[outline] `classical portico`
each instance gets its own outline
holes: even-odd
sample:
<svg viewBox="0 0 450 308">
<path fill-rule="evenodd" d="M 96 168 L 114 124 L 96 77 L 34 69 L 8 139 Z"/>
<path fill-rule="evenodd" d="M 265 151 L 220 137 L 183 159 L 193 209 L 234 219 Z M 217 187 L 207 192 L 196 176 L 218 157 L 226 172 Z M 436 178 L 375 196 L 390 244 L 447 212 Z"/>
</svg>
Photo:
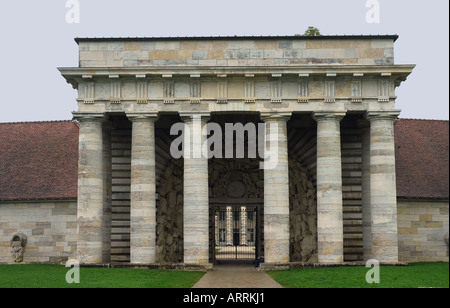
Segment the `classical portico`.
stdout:
<svg viewBox="0 0 450 308">
<path fill-rule="evenodd" d="M 412 72 L 414 65 L 394 65 L 393 52 L 396 36 L 334 36 L 312 37 L 288 37 L 146 38 L 76 39 L 80 49 L 80 67 L 59 69 L 78 92 L 78 109 L 73 116 L 80 124 L 78 200 L 78 260 L 87 264 L 122 262 L 138 264 L 183 263 L 190 265 L 207 265 L 215 262 L 215 246 L 221 237 L 230 239 L 230 231 L 214 227 L 221 218 L 215 213 L 218 207 L 230 208 L 253 207 L 256 214 L 236 216 L 236 220 L 248 222 L 254 218 L 256 228 L 238 227 L 240 243 L 256 239 L 255 257 L 263 251 L 266 263 L 281 264 L 296 262 L 341 264 L 346 261 L 376 259 L 382 262 L 398 262 L 397 216 L 393 122 L 401 112 L 395 108 L 395 89 Z M 276 150 L 276 162 L 272 167 L 264 156 L 210 158 L 201 148 L 212 136 L 205 133 L 207 123 L 216 123 L 225 131 L 225 123 L 243 123 L 265 128 L 265 140 L 252 140 L 252 135 L 246 132 L 246 146 L 254 142 Z M 175 123 L 184 123 L 190 134 L 184 134 L 184 144 L 191 145 L 182 157 L 173 157 L 170 150 L 177 135 L 170 134 Z"/>
</svg>

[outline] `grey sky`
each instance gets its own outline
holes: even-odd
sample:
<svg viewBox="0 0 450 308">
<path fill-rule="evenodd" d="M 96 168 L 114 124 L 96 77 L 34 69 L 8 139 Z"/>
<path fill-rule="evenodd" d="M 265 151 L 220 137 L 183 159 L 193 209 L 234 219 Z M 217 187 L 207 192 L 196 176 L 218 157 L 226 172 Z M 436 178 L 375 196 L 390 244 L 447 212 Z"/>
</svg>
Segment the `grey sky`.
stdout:
<svg viewBox="0 0 450 308">
<path fill-rule="evenodd" d="M 0 89 L 1 97 L 0 122 L 55 120 L 66 120 L 72 118 L 71 112 L 76 110 L 76 92 L 65 81 L 56 68 L 78 66 L 78 47 L 73 39 L 77 37 L 126 37 L 183 36 L 284 35 L 301 34 L 311 25 L 319 28 L 324 35 L 347 34 L 396 34 L 400 36 L 395 45 L 395 64 L 417 64 L 415 71 L 397 91 L 397 107 L 403 110 L 401 118 L 441 119 L 449 120 L 449 0 L 380 0 L 380 23 L 366 23 L 366 0 L 276 0 L 158 0 L 80 0 L 80 24 L 70 24 L 66 22 L 66 0 L 3 0 L 0 6 L 0 21 L 1 41 L 0 56 L 2 60 Z"/>
</svg>

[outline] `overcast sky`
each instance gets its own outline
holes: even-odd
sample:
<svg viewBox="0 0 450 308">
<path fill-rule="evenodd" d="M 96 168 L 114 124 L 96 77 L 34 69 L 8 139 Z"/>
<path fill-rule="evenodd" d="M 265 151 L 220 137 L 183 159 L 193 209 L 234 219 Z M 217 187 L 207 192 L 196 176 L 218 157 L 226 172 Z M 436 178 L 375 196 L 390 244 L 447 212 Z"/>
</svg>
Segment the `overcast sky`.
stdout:
<svg viewBox="0 0 450 308">
<path fill-rule="evenodd" d="M 396 34 L 400 36 L 395 45 L 395 64 L 417 64 L 411 76 L 397 90 L 397 108 L 402 109 L 401 118 L 440 119 L 449 120 L 449 0 L 370 0 L 379 3 L 380 23 L 368 23 L 365 16 L 370 9 L 366 7 L 367 0 L 200 0 L 78 0 L 80 7 L 80 23 L 68 23 L 66 19 L 66 0 L 2 0 L 0 6 L 0 57 L 1 61 L 0 104 L 0 122 L 67 120 L 72 118 L 71 112 L 77 109 L 75 100 L 76 93 L 60 74 L 56 67 L 73 67 L 78 65 L 78 46 L 74 41 L 74 37 L 139 37 L 182 36 L 285 35 L 302 34 L 310 26 L 318 27 L 323 35 L 380 34 Z"/>
</svg>

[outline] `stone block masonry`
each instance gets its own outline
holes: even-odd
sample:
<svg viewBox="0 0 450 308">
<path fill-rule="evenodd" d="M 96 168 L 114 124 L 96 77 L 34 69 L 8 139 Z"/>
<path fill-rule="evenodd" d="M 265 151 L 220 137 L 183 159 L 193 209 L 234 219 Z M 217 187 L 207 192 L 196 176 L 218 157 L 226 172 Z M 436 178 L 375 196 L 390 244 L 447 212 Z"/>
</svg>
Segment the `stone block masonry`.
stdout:
<svg viewBox="0 0 450 308">
<path fill-rule="evenodd" d="M 443 261 L 449 262 L 449 248 L 445 240 L 445 236 L 449 231 L 449 205 L 448 201 L 399 200 L 398 205 L 398 230 L 399 252 L 399 261 L 416 262 Z"/>
<path fill-rule="evenodd" d="M 237 41 L 217 40 L 197 40 L 181 39 L 177 41 L 166 41 L 162 39 L 153 41 L 111 41 L 105 42 L 79 41 L 80 49 L 79 57 L 80 61 L 80 67 L 119 67 L 175 65 L 180 66 L 250 66 L 299 65 L 334 64 L 388 65 L 394 63 L 393 47 L 394 39 L 376 39 L 372 38 L 358 39 L 335 39 L 328 37 L 314 40 L 302 37 L 272 39 L 262 40 L 250 38 L 241 38 Z"/>
<path fill-rule="evenodd" d="M 25 249 L 23 263 L 63 263 L 75 254 L 77 245 L 77 202 L 73 200 L 71 201 L 0 202 L 0 263 L 15 263 L 10 252 L 10 240 L 13 235 L 18 232 L 24 233 L 27 237 L 27 243 Z"/>
</svg>

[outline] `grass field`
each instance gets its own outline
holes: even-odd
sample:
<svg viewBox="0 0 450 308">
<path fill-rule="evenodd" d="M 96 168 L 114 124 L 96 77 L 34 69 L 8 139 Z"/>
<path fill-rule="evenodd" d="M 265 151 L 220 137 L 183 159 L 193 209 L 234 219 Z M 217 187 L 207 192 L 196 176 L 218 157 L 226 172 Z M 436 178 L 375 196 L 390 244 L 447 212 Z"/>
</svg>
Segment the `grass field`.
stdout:
<svg viewBox="0 0 450 308">
<path fill-rule="evenodd" d="M 0 288 L 190 288 L 205 274 L 201 272 L 176 271 L 166 270 L 128 269 L 100 268 L 80 268 L 80 284 L 68 284 L 65 277 L 68 269 L 61 265 L 0 265 Z"/>
<path fill-rule="evenodd" d="M 326 268 L 304 269 L 294 269 L 282 271 L 271 271 L 267 273 L 285 288 L 419 288 L 424 287 L 445 288 L 449 288 L 449 263 L 439 262 L 434 263 L 412 263 L 407 266 L 380 266 L 380 284 L 368 284 L 366 281 L 366 273 L 371 269 L 364 267 L 344 267 Z"/>
<path fill-rule="evenodd" d="M 104 268 L 80 268 L 80 284 L 68 284 L 65 279 L 68 270 L 61 265 L 0 265 L 0 288 L 190 288 L 203 276 L 205 272 L 197 272 L 162 270 L 134 269 Z M 411 288 L 430 287 L 449 288 L 449 263 L 439 262 L 435 263 L 413 263 L 408 266 L 380 266 L 380 284 L 368 284 L 365 279 L 369 268 L 363 267 L 341 267 L 331 268 L 297 269 L 266 272 L 285 288 Z"/>
</svg>

